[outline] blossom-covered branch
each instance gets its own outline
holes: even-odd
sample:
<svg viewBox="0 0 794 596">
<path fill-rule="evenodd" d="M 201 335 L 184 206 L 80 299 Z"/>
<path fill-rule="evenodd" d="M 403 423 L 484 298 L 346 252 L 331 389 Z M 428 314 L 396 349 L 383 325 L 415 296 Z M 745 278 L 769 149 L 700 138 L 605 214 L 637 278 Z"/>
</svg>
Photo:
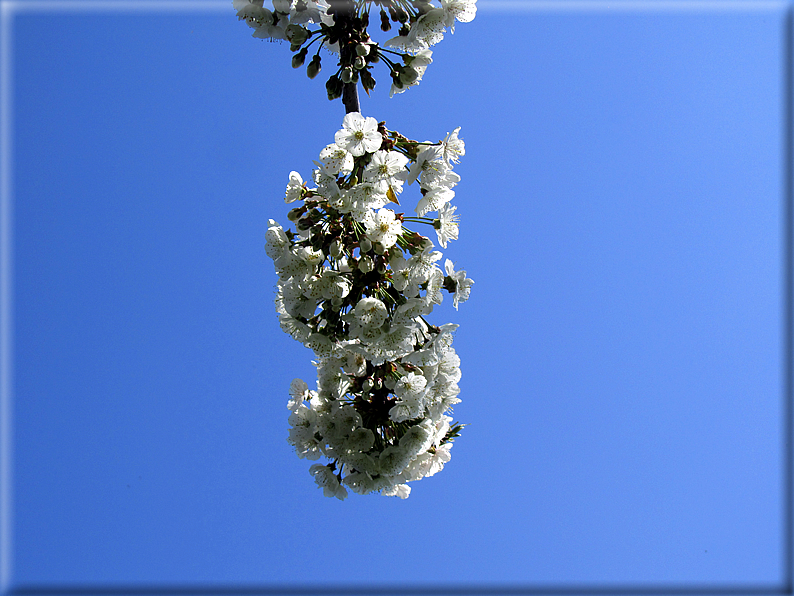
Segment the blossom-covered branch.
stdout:
<svg viewBox="0 0 794 596">
<path fill-rule="evenodd" d="M 452 441 L 463 427 L 446 414 L 458 400 L 459 360 L 451 343 L 456 324 L 436 326 L 425 319 L 443 299 L 443 290 L 452 294 L 455 308 L 468 299 L 472 282 L 447 259 L 443 272 L 437 265 L 442 256 L 429 238 L 407 228 L 406 222 L 429 224 L 442 248 L 458 237 L 458 218 L 451 203 L 459 176 L 451 168 L 466 151 L 457 129 L 437 143 L 417 143 L 356 112 L 347 114 L 332 143 L 321 151 L 311 187 L 297 172 L 291 172 L 285 198 L 286 203 L 303 202 L 288 213 L 297 231 L 286 230 L 272 219 L 268 223 L 266 252 L 273 260 L 279 277 L 276 305 L 282 329 L 315 352 L 318 388 L 311 391 L 303 380 L 295 379 L 290 389 L 290 441 L 299 457 L 317 461 L 322 455 L 332 460 L 328 465 L 316 464 L 309 469 L 326 495 L 344 499 L 348 488 L 360 494 L 372 492 L 406 498 L 411 490 L 406 483 L 437 473 L 449 459 Z M 398 203 L 404 187 L 416 182 L 420 190 L 414 218 L 387 207 Z"/>
<path fill-rule="evenodd" d="M 320 72 L 322 64 L 320 50 L 324 48 L 338 56 L 337 68 L 325 83 L 328 99 L 341 98 L 345 85 L 361 85 L 367 93 L 375 87 L 376 82 L 372 72 L 374 64 L 382 63 L 387 67 L 392 81 L 390 95 L 402 92 L 420 82 L 428 65 L 432 63 L 432 52 L 429 48 L 442 40 L 447 29 L 454 33 L 456 21 L 469 22 L 476 16 L 476 0 L 439 0 L 439 6 L 425 0 L 272 0 L 272 9 L 264 6 L 264 0 L 232 0 L 238 17 L 254 29 L 253 37 L 288 41 L 293 52 L 292 65 L 296 68 L 303 66 L 311 52 L 312 56 L 307 66 L 307 75 L 312 79 Z M 381 31 L 390 32 L 394 23 L 398 34 L 380 43 L 373 40 L 368 31 L 371 18 L 378 20 Z"/>
</svg>

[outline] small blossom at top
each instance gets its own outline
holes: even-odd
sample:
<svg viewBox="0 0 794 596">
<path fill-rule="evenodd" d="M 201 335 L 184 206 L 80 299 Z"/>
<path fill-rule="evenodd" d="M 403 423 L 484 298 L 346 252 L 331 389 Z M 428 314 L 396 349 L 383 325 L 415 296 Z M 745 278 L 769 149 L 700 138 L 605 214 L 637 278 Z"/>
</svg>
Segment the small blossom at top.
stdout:
<svg viewBox="0 0 794 596">
<path fill-rule="evenodd" d="M 454 33 L 456 22 L 469 22 L 476 16 L 476 0 L 329 0 L 269 0 L 265 7 L 265 0 L 232 0 L 238 18 L 251 27 L 255 38 L 288 41 L 292 53 L 292 67 L 299 68 L 305 66 L 308 78 L 315 78 L 323 68 L 319 47 L 333 53 L 337 68 L 326 81 L 327 97 L 332 100 L 342 97 L 344 85 L 360 85 L 367 94 L 377 86 L 373 73 L 376 65 L 387 68 L 391 80 L 390 97 L 420 83 L 432 61 L 430 48 L 442 40 L 447 29 Z M 377 23 L 386 38 L 379 41 L 373 38 L 380 34 L 368 27 Z"/>
</svg>

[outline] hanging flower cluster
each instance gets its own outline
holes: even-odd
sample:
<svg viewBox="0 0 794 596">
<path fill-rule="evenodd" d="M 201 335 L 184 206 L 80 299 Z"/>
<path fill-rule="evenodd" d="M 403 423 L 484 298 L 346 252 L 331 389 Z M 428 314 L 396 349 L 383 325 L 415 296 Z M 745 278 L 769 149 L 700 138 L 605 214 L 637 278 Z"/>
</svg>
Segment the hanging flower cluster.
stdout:
<svg viewBox="0 0 794 596">
<path fill-rule="evenodd" d="M 342 96 L 343 84 L 360 82 L 367 93 L 376 86 L 371 72 L 373 65 L 379 62 L 386 64 L 392 79 L 391 96 L 421 82 L 426 68 L 432 61 L 430 47 L 441 41 L 447 28 L 454 33 L 455 21 L 470 22 L 476 16 L 476 0 L 440 0 L 440 7 L 426 0 L 272 0 L 272 9 L 264 7 L 264 0 L 232 0 L 238 17 L 254 29 L 253 37 L 288 41 L 293 52 L 292 66 L 296 68 L 303 66 L 311 48 L 314 53 L 307 67 L 307 75 L 313 79 L 321 70 L 320 48 L 324 47 L 339 57 L 336 72 L 327 80 L 326 87 L 329 100 Z M 386 41 L 381 45 L 372 40 L 367 30 L 373 3 L 379 10 L 380 29 L 385 32 L 390 31 L 394 22 L 398 28 L 398 35 Z"/>
<path fill-rule="evenodd" d="M 404 227 L 407 222 L 431 225 L 442 248 L 458 236 L 458 217 L 450 203 L 459 177 L 451 168 L 466 151 L 456 129 L 437 144 L 415 142 L 356 112 L 347 113 L 333 143 L 321 151 L 311 188 L 297 172 L 291 172 L 285 202 L 303 201 L 288 214 L 298 231 L 292 232 L 269 219 L 266 252 L 273 259 L 279 278 L 276 305 L 282 329 L 315 352 L 318 389 L 312 390 L 299 378 L 290 385 L 289 441 L 300 458 L 315 460 L 325 455 L 332 462 L 312 465 L 310 471 L 325 495 L 345 499 L 348 489 L 360 494 L 373 492 L 406 498 L 411 488 L 405 483 L 438 473 L 449 459 L 452 441 L 463 427 L 446 414 L 458 402 L 459 360 L 451 343 L 456 324 L 436 326 L 425 320 L 446 291 L 452 294 L 454 307 L 467 300 L 473 281 L 446 259 L 443 272 L 438 265 L 442 256 L 430 239 Z M 421 194 L 413 217 L 390 210 L 405 186 L 417 182 Z"/>
</svg>

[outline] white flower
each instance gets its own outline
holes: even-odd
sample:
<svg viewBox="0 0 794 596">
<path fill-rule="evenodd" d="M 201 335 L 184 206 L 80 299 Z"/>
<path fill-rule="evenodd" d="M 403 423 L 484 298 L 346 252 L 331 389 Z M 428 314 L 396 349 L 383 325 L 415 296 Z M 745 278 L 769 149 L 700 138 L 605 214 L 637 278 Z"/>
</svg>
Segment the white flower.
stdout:
<svg viewBox="0 0 794 596">
<path fill-rule="evenodd" d="M 311 399 L 313 392 L 310 391 L 307 384 L 303 380 L 296 378 L 291 382 L 289 392 L 291 398 L 288 403 L 288 408 L 293 412 L 301 406 L 305 400 Z"/>
<path fill-rule="evenodd" d="M 295 24 L 320 23 L 327 14 L 328 4 L 325 0 L 304 0 L 301 2 L 295 2 L 290 9 L 290 22 Z"/>
<path fill-rule="evenodd" d="M 304 183 L 302 178 L 298 172 L 292 171 L 289 177 L 289 182 L 286 188 L 285 202 L 288 204 L 300 199 L 301 199 L 303 191 L 303 185 Z"/>
<path fill-rule="evenodd" d="M 305 458 L 311 460 L 315 460 L 319 458 L 321 454 L 320 449 L 321 443 L 315 436 L 317 429 L 316 420 L 317 416 L 315 412 L 301 404 L 290 416 L 288 421 L 293 426 L 289 430 L 287 442 L 294 447 L 299 458 Z"/>
<path fill-rule="evenodd" d="M 312 266 L 316 266 L 323 262 L 325 255 L 321 250 L 317 250 L 309 246 L 301 246 L 296 251 L 296 255 L 306 263 Z"/>
<path fill-rule="evenodd" d="M 451 277 L 455 284 L 455 290 L 453 300 L 453 304 L 457 311 L 459 302 L 465 302 L 470 297 L 470 289 L 474 282 L 474 281 L 466 277 L 466 271 L 462 270 L 455 272 L 453 264 L 449 259 L 446 259 L 445 264 L 445 268 L 447 276 Z"/>
<path fill-rule="evenodd" d="M 396 242 L 398 237 L 402 232 L 402 223 L 395 218 L 395 213 L 389 209 L 381 208 L 376 213 L 369 211 L 365 217 L 364 222 L 366 229 L 366 235 L 373 243 L 378 242 L 386 249 L 392 247 Z"/>
<path fill-rule="evenodd" d="M 346 373 L 357 377 L 361 377 L 367 374 L 367 362 L 363 355 L 355 352 L 347 352 L 346 359 L 343 369 Z"/>
<path fill-rule="evenodd" d="M 321 289 L 322 287 L 322 297 L 326 299 L 339 300 L 347 296 L 351 289 L 351 283 L 337 272 L 331 270 L 325 269 L 322 274 Z"/>
<path fill-rule="evenodd" d="M 388 315 L 388 311 L 384 303 L 378 299 L 370 297 L 363 297 L 357 304 L 353 310 L 354 315 L 361 326 L 367 328 L 379 328 L 385 321 Z"/>
<path fill-rule="evenodd" d="M 381 453 L 379 457 L 379 462 L 381 474 L 388 476 L 392 476 L 400 473 L 410 462 L 411 456 L 407 450 L 397 446 L 387 446 Z"/>
<path fill-rule="evenodd" d="M 444 275 L 437 267 L 433 267 L 428 279 L 426 291 L 425 300 L 429 308 L 432 308 L 432 304 L 441 304 L 443 300 L 443 295 L 441 291 L 444 284 Z"/>
<path fill-rule="evenodd" d="M 265 251 L 268 256 L 274 260 L 280 258 L 289 247 L 289 241 L 282 227 L 272 219 L 268 219 L 268 228 L 265 235 L 266 241 Z"/>
<path fill-rule="evenodd" d="M 317 306 L 316 301 L 310 299 L 305 296 L 303 287 L 293 279 L 279 287 L 279 291 L 278 297 L 281 301 L 284 309 L 290 316 L 297 318 L 310 318 L 314 313 Z"/>
<path fill-rule="evenodd" d="M 421 284 L 428 280 L 434 267 L 434 263 L 442 257 L 442 253 L 438 251 L 432 251 L 430 247 L 415 255 L 409 260 L 411 267 L 410 278 L 412 282 Z"/>
<path fill-rule="evenodd" d="M 352 112 L 345 115 L 343 122 L 343 128 L 335 133 L 335 143 L 349 151 L 352 155 L 357 157 L 367 153 L 373 153 L 379 149 L 382 143 L 382 136 L 377 130 L 378 124 L 375 118 L 369 117 L 365 118 L 359 112 Z"/>
<path fill-rule="evenodd" d="M 254 28 L 253 37 L 265 39 L 275 39 L 286 40 L 286 35 L 285 30 L 289 22 L 288 16 L 282 14 L 274 13 L 267 9 L 262 8 L 252 14 L 248 8 L 245 17 L 249 25 Z M 257 0 L 257 4 L 261 6 L 262 2 Z"/>
<path fill-rule="evenodd" d="M 422 452 L 426 451 L 430 446 L 434 435 L 423 425 L 419 424 L 411 427 L 406 432 L 399 440 L 399 445 L 413 455 L 417 455 Z"/>
<path fill-rule="evenodd" d="M 401 87 L 397 86 L 393 81 L 390 91 L 390 96 L 404 92 L 410 87 L 418 85 L 421 81 L 428 65 L 432 63 L 432 52 L 428 49 L 421 49 L 414 54 L 416 56 L 405 58 L 405 68 L 409 74 L 409 78 L 402 76 L 400 77 Z"/>
<path fill-rule="evenodd" d="M 402 499 L 405 499 L 409 497 L 411 491 L 411 487 L 406 484 L 399 484 L 383 489 L 381 494 L 385 496 L 396 496 Z"/>
<path fill-rule="evenodd" d="M 444 37 L 445 23 L 447 17 L 446 10 L 439 8 L 433 8 L 422 16 L 418 20 L 412 27 L 412 31 L 416 30 L 414 34 L 417 40 L 423 42 L 427 46 L 431 46 L 441 41 Z"/>
<path fill-rule="evenodd" d="M 343 436 L 348 437 L 358 428 L 362 426 L 362 417 L 352 405 L 346 405 L 339 409 L 334 414 L 334 419 L 339 430 Z"/>
<path fill-rule="evenodd" d="M 438 210 L 438 218 L 433 222 L 435 227 L 439 243 L 445 249 L 449 240 L 457 240 L 459 233 L 458 223 L 460 217 L 454 214 L 456 207 L 451 206 L 447 203 Z"/>
<path fill-rule="evenodd" d="M 443 469 L 445 463 L 449 462 L 451 458 L 451 454 L 449 452 L 452 447 L 453 443 L 445 443 L 435 449 L 435 453 L 430 460 L 429 464 L 429 468 L 426 476 L 432 476 Z"/>
<path fill-rule="evenodd" d="M 319 464 L 315 464 L 310 467 L 310 473 L 314 476 L 315 482 L 323 489 L 325 497 L 335 497 L 341 500 L 345 499 L 347 495 L 346 489 L 340 485 L 338 480 L 331 469 L 327 466 Z"/>
<path fill-rule="evenodd" d="M 394 392 L 398 397 L 406 399 L 419 399 L 424 393 L 427 381 L 424 376 L 411 372 L 400 378 L 395 386 Z"/>
<path fill-rule="evenodd" d="M 333 143 L 325 147 L 320 153 L 319 158 L 323 165 L 323 171 L 327 174 L 334 176 L 341 175 L 346 175 L 350 173 L 354 166 L 354 159 L 352 154 L 345 148 Z"/>
<path fill-rule="evenodd" d="M 441 147 L 438 145 L 430 145 L 418 153 L 416 160 L 411 165 L 406 180 L 410 185 L 427 169 L 442 169 L 445 171 L 449 168 L 442 158 Z"/>
<path fill-rule="evenodd" d="M 465 145 L 463 141 L 457 137 L 461 127 L 457 127 L 454 131 L 448 134 L 442 142 L 441 146 L 443 158 L 449 163 L 459 163 L 459 157 L 465 155 Z"/>
<path fill-rule="evenodd" d="M 380 472 L 376 457 L 359 451 L 352 451 L 344 456 L 345 463 L 361 472 L 374 475 Z"/>
<path fill-rule="evenodd" d="M 425 41 L 417 38 L 418 29 L 415 25 L 411 27 L 408 36 L 403 36 L 399 35 L 386 41 L 383 45 L 387 47 L 391 47 L 412 54 L 418 53 L 428 48 L 428 43 Z"/>
<path fill-rule="evenodd" d="M 402 254 L 392 258 L 389 263 L 391 270 L 392 283 L 395 289 L 403 293 L 408 299 L 418 296 L 419 292 L 418 284 L 411 280 L 412 263 L 404 258 Z M 441 253 L 438 254 L 440 259 Z"/>
<path fill-rule="evenodd" d="M 349 211 L 358 222 L 363 222 L 364 218 L 369 210 L 384 207 L 390 200 L 385 192 L 379 186 L 367 183 L 359 183 L 351 189 L 342 191 L 343 198 L 349 205 Z"/>
<path fill-rule="evenodd" d="M 440 187 L 429 189 L 419 201 L 415 210 L 418 216 L 423 216 L 429 212 L 438 210 L 444 205 L 453 199 L 455 195 L 454 191 Z"/>
<path fill-rule="evenodd" d="M 313 178 L 317 187 L 316 192 L 330 202 L 333 206 L 340 198 L 340 189 L 337 183 L 335 175 L 329 174 L 321 165 L 321 167 L 313 171 Z"/>
<path fill-rule="evenodd" d="M 279 315 L 279 323 L 283 331 L 289 334 L 292 338 L 301 343 L 304 343 L 308 338 L 311 333 L 311 329 L 305 324 L 285 312 Z"/>
<path fill-rule="evenodd" d="M 454 33 L 455 21 L 456 19 L 461 22 L 470 22 L 476 17 L 476 0 L 440 0 L 442 7 L 445 12 L 445 25 L 450 28 L 450 32 Z"/>
<path fill-rule="evenodd" d="M 346 448 L 352 451 L 367 452 L 373 447 L 375 439 L 372 430 L 360 426 L 352 431 L 345 443 Z"/>
<path fill-rule="evenodd" d="M 403 399 L 397 401 L 393 407 L 389 411 L 389 416 L 392 421 L 397 422 L 403 422 L 417 418 L 422 415 L 423 407 L 419 400 L 413 399 Z"/>
<path fill-rule="evenodd" d="M 288 14 L 292 8 L 292 7 L 296 0 L 272 0 L 273 8 L 277 11 L 286 14 Z"/>
<path fill-rule="evenodd" d="M 263 0 L 232 0 L 234 10 L 239 12 L 242 9 L 252 4 L 258 5 L 259 7 L 263 7 Z"/>
<path fill-rule="evenodd" d="M 328 337 L 319 333 L 312 333 L 304 343 L 305 346 L 310 349 L 320 358 L 327 358 L 332 355 L 336 346 L 334 342 Z"/>
<path fill-rule="evenodd" d="M 363 495 L 375 491 L 375 484 L 370 476 L 364 472 L 355 472 L 348 474 L 344 477 L 342 482 L 348 486 L 353 492 Z"/>
<path fill-rule="evenodd" d="M 395 177 L 404 172 L 409 159 L 397 151 L 386 151 L 378 150 L 373 154 L 370 162 L 366 168 L 363 175 L 364 181 L 368 182 L 377 186 L 385 193 L 390 186 L 394 192 L 399 193 L 402 189 L 402 180 Z"/>
</svg>

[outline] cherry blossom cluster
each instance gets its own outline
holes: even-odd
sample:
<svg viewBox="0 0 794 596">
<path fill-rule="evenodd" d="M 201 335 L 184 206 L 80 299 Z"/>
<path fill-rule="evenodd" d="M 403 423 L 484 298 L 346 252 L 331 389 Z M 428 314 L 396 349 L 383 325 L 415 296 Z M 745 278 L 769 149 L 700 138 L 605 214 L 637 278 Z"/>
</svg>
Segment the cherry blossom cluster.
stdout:
<svg viewBox="0 0 794 596">
<path fill-rule="evenodd" d="M 456 21 L 469 22 L 476 16 L 476 0 L 440 0 L 437 6 L 426 0 L 272 0 L 272 9 L 264 6 L 264 0 L 232 0 L 239 19 L 245 21 L 253 30 L 253 37 L 288 41 L 294 54 L 292 63 L 295 68 L 303 66 L 310 50 L 314 53 L 307 67 L 307 75 L 313 79 L 321 70 L 320 49 L 324 47 L 338 57 L 337 70 L 327 81 L 326 88 L 329 99 L 341 97 L 343 84 L 360 82 L 367 93 L 376 86 L 371 72 L 374 64 L 381 62 L 387 66 L 392 79 L 391 94 L 400 93 L 420 82 L 428 65 L 432 62 L 432 53 L 429 48 L 442 40 L 447 29 L 454 33 Z M 368 32 L 372 4 L 379 9 L 380 29 L 385 32 L 390 31 L 394 22 L 398 27 L 397 35 L 380 44 L 373 41 Z"/>
<path fill-rule="evenodd" d="M 446 259 L 443 272 L 438 265 L 442 256 L 429 238 L 408 229 L 406 223 L 431 225 L 442 248 L 458 237 L 458 217 L 450 203 L 460 177 L 452 169 L 466 150 L 457 129 L 437 143 L 412 141 L 355 111 L 347 114 L 332 143 L 321 151 L 310 185 L 296 172 L 291 172 L 285 198 L 286 203 L 302 202 L 287 215 L 297 231 L 286 230 L 272 219 L 268 224 L 266 250 L 278 274 L 276 308 L 282 329 L 314 352 L 317 379 L 315 391 L 299 378 L 291 382 L 289 403 L 289 441 L 301 459 L 318 460 L 322 455 L 332 462 L 312 465 L 310 471 L 326 496 L 344 499 L 349 489 L 358 494 L 374 493 L 405 498 L 411 493 L 407 483 L 438 473 L 449 460 L 452 441 L 463 427 L 447 415 L 459 399 L 460 361 L 452 345 L 454 324 L 435 326 L 424 318 L 443 300 L 443 291 L 452 294 L 455 308 L 468 299 L 473 281 Z M 414 215 L 394 212 L 404 187 L 416 182 L 420 192 Z"/>
</svg>

